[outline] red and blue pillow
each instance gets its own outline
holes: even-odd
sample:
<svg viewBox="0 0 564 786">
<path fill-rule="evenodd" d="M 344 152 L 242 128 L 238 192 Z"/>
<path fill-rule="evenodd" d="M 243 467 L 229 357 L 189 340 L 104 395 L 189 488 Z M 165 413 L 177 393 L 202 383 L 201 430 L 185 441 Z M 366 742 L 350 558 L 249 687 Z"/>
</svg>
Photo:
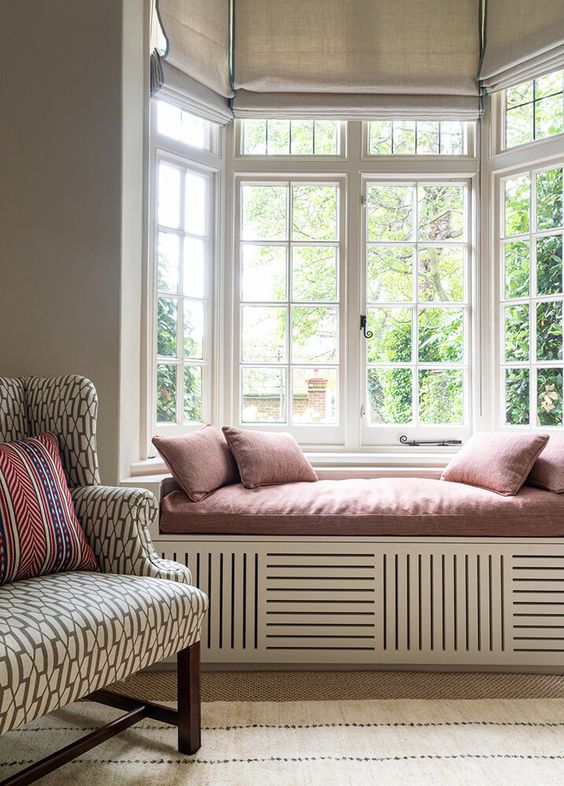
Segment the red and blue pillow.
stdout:
<svg viewBox="0 0 564 786">
<path fill-rule="evenodd" d="M 96 570 L 96 560 L 77 519 L 59 455 L 57 437 L 53 434 L 43 434 L 16 442 L 0 444 L 0 585 L 45 574 L 77 570 Z"/>
</svg>

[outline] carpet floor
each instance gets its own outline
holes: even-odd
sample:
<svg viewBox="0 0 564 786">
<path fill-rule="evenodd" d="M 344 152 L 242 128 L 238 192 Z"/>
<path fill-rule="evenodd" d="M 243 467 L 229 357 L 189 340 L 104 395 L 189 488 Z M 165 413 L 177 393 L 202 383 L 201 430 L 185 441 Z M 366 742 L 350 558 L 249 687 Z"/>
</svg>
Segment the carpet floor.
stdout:
<svg viewBox="0 0 564 786">
<path fill-rule="evenodd" d="M 260 702 L 359 700 L 374 699 L 465 699 L 522 698 L 564 698 L 564 675 L 552 675 L 511 673 L 374 671 L 240 671 L 236 672 L 203 672 L 202 677 L 202 698 L 204 702 L 227 701 Z M 118 691 L 150 701 L 174 701 L 176 697 L 176 673 L 171 671 L 141 673 L 113 687 Z"/>
<path fill-rule="evenodd" d="M 176 786 L 362 786 L 377 783 L 398 786 L 485 786 L 492 783 L 521 786 L 562 784 L 564 765 L 564 699 L 482 699 L 474 700 L 392 700 L 281 702 L 210 702 L 203 705 L 203 745 L 194 757 L 177 754 L 175 729 L 153 721 L 144 721 L 43 779 L 43 786 L 153 786 L 157 784 Z M 0 738 L 0 779 L 117 715 L 116 711 L 84 701 L 58 711 Z"/>
</svg>

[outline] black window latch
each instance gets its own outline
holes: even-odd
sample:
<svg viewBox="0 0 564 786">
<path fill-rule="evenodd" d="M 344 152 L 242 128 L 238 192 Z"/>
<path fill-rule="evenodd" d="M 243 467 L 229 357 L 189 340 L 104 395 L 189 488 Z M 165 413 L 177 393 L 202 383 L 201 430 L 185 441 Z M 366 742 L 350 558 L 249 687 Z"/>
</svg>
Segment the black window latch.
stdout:
<svg viewBox="0 0 564 786">
<path fill-rule="evenodd" d="M 360 330 L 363 331 L 363 334 L 366 339 L 369 339 L 373 337 L 373 332 L 367 329 L 367 315 L 360 315 Z"/>
<path fill-rule="evenodd" d="M 400 443 L 404 445 L 411 446 L 433 445 L 436 446 L 454 446 L 463 444 L 461 440 L 454 439 L 450 439 L 434 441 L 428 441 L 408 440 L 408 437 L 405 435 L 401 435 L 399 439 Z"/>
</svg>

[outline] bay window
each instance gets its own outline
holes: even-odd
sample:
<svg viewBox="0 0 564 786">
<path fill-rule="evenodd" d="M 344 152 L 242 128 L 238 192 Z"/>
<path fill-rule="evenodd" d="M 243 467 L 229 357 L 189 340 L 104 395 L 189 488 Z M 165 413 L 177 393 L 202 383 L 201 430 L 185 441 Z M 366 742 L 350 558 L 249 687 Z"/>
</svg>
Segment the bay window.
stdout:
<svg viewBox="0 0 564 786">
<path fill-rule="evenodd" d="M 399 446 L 401 436 L 417 440 L 464 439 L 472 429 L 474 213 L 476 168 L 474 124 L 450 121 L 346 121 L 326 119 L 246 119 L 222 129 L 165 100 L 153 101 L 154 199 L 152 229 L 152 269 L 154 315 L 151 432 L 182 432 L 211 421 L 261 429 L 290 431 L 309 450 L 353 451 Z"/>
</svg>

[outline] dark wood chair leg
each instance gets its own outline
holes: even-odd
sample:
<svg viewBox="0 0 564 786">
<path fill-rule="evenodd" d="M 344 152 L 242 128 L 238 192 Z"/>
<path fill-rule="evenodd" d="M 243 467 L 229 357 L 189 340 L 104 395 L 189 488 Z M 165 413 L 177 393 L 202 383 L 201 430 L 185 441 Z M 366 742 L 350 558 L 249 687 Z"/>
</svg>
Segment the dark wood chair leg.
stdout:
<svg viewBox="0 0 564 786">
<path fill-rule="evenodd" d="M 178 749 L 180 753 L 195 754 L 201 745 L 200 666 L 200 641 L 177 653 L 177 665 L 178 673 L 177 677 L 178 715 Z"/>
</svg>

